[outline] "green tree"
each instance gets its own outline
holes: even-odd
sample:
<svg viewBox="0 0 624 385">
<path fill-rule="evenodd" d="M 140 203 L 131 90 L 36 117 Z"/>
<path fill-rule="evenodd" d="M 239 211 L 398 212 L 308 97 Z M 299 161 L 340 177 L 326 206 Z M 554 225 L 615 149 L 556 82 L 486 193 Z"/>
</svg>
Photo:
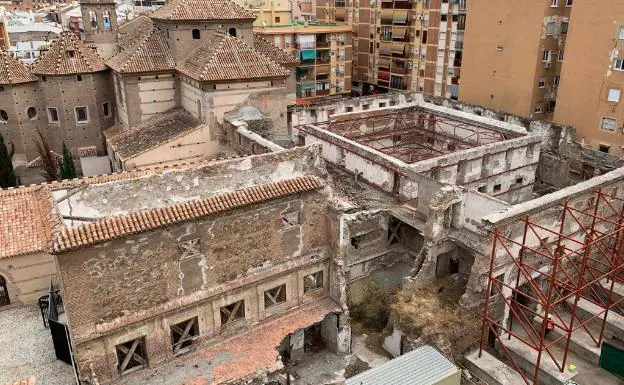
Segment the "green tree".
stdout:
<svg viewBox="0 0 624 385">
<path fill-rule="evenodd" d="M 39 137 L 39 140 L 33 139 L 35 144 L 42 163 L 42 170 L 41 175 L 49 182 L 53 181 L 58 180 L 57 163 L 55 158 L 52 152 L 49 147 L 48 143 L 45 139 L 41 132 L 37 129 L 37 133 Z"/>
<path fill-rule="evenodd" d="M 17 187 L 17 179 L 13 167 L 12 163 L 12 159 L 14 152 L 14 147 L 12 143 L 10 145 L 10 151 L 6 145 L 3 137 L 0 133 L 0 188 Z"/>
<path fill-rule="evenodd" d="M 76 178 L 76 171 L 74 162 L 71 153 L 63 141 L 63 160 L 60 165 L 59 172 L 61 179 L 71 179 Z"/>
</svg>

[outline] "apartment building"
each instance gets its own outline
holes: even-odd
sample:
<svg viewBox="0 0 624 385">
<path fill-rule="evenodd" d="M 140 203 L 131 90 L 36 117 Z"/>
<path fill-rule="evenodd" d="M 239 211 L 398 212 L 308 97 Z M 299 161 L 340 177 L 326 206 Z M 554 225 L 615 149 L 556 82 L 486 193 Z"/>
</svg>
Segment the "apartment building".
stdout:
<svg viewBox="0 0 624 385">
<path fill-rule="evenodd" d="M 266 26 L 270 27 L 277 26 L 285 26 L 291 24 L 293 21 L 294 10 L 292 2 L 285 0 L 275 0 L 270 2 L 261 0 L 236 0 L 235 3 L 253 12 L 257 18 L 254 22 L 253 26 Z"/>
<path fill-rule="evenodd" d="M 300 61 L 296 68 L 295 75 L 297 104 L 308 104 L 321 97 L 351 93 L 352 73 L 353 40 L 352 26 L 344 23 L 338 23 L 328 24 L 303 22 L 281 27 L 268 27 L 254 28 L 254 33 L 273 43 L 276 47 L 290 53 Z"/>
<path fill-rule="evenodd" d="M 386 0 L 382 1 L 368 0 L 316 0 L 316 15 L 319 21 L 343 21 L 354 25 L 354 63 L 353 77 L 359 91 L 364 94 L 392 89 L 419 91 L 450 98 L 457 98 L 459 91 L 460 68 L 462 63 L 463 33 L 466 21 L 466 0 Z"/>
<path fill-rule="evenodd" d="M 624 105 L 622 101 L 622 89 L 624 89 L 624 3 L 616 0 L 587 0 L 574 3 L 570 25 L 570 31 L 566 48 L 566 58 L 561 73 L 561 82 L 557 106 L 553 119 L 558 123 L 568 124 L 576 127 L 578 141 L 588 147 L 618 156 L 623 156 L 624 134 Z"/>
<path fill-rule="evenodd" d="M 467 12 L 470 16 L 466 25 L 464 53 L 462 63 L 462 87 L 458 98 L 466 102 L 531 118 L 549 120 L 553 118 L 564 59 L 570 15 L 573 8 L 573 0 L 492 0 L 490 1 L 472 1 L 467 4 Z M 584 65 L 588 61 L 579 59 Z"/>
</svg>

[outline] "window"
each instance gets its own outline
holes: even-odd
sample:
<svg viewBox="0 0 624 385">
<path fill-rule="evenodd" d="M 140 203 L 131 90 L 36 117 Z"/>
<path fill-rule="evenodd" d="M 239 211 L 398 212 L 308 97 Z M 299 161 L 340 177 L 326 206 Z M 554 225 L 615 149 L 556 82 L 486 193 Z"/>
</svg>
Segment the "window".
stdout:
<svg viewBox="0 0 624 385">
<path fill-rule="evenodd" d="M 346 108 L 346 112 L 351 112 L 353 111 L 353 107 L 351 106 L 347 106 Z"/>
<path fill-rule="evenodd" d="M 478 188 L 478 191 L 481 193 L 487 193 L 487 186 L 482 186 Z"/>
<path fill-rule="evenodd" d="M 608 131 L 615 131 L 615 130 L 617 126 L 617 121 L 615 118 L 607 117 L 602 117 L 601 120 L 601 124 L 600 128 L 603 130 Z"/>
<path fill-rule="evenodd" d="M 170 328 L 171 332 L 171 337 L 173 352 L 174 354 L 178 354 L 182 353 L 192 344 L 194 339 L 199 336 L 198 318 L 197 317 L 190 319 L 171 326 Z"/>
<path fill-rule="evenodd" d="M 44 83 L 47 79 L 46 76 L 42 76 L 41 79 Z"/>
<path fill-rule="evenodd" d="M 557 7 L 558 3 L 558 0 L 551 0 L 551 7 Z"/>
<path fill-rule="evenodd" d="M 495 296 L 501 294 L 504 287 L 503 284 L 504 277 L 504 273 L 492 278 L 491 285 L 490 296 Z"/>
<path fill-rule="evenodd" d="M 279 23 L 281 19 L 279 16 L 276 16 L 275 19 L 274 17 L 275 23 Z"/>
<path fill-rule="evenodd" d="M 559 86 L 560 80 L 560 75 L 556 75 L 554 78 L 554 86 L 557 87 Z"/>
<path fill-rule="evenodd" d="M 115 346 L 118 364 L 118 369 L 121 374 L 125 374 L 147 367 L 147 360 L 144 337 L 143 337 Z"/>
<path fill-rule="evenodd" d="M 384 102 L 380 102 L 379 104 L 379 108 L 381 108 L 386 107 L 386 103 Z"/>
<path fill-rule="evenodd" d="M 453 15 L 452 16 L 452 20 L 453 22 L 457 22 L 458 20 L 458 16 L 460 15 L 455 14 Z"/>
<path fill-rule="evenodd" d="M 7 123 L 9 118 L 7 112 L 4 110 L 0 110 L 0 122 Z"/>
<path fill-rule="evenodd" d="M 620 40 L 624 40 L 624 26 L 621 26 L 619 32 L 619 38 Z"/>
<path fill-rule="evenodd" d="M 369 109 L 369 105 L 368 104 L 364 104 L 363 106 L 362 104 L 362 110 L 367 110 Z"/>
<path fill-rule="evenodd" d="M 619 102 L 621 94 L 621 90 L 617 89 L 609 89 L 608 94 L 608 101 L 611 102 Z"/>
<path fill-rule="evenodd" d="M 617 58 L 616 60 L 615 58 L 614 69 L 620 71 L 624 71 L 624 59 Z"/>
<path fill-rule="evenodd" d="M 80 82 L 80 81 L 84 80 L 82 78 L 82 75 L 79 74 L 76 76 L 76 80 Z"/>
<path fill-rule="evenodd" d="M 516 178 L 515 183 L 517 184 L 521 184 L 519 185 L 523 184 L 523 177 L 520 177 Z"/>
<path fill-rule="evenodd" d="M 228 34 L 234 37 L 238 36 L 237 35 L 237 31 L 236 28 L 232 27 L 228 29 Z"/>
<path fill-rule="evenodd" d="M 74 58 L 75 56 L 75 51 L 73 50 L 67 50 L 67 52 L 70 58 Z"/>
<path fill-rule="evenodd" d="M 448 18 L 448 15 L 446 14 L 442 14 L 441 17 L 441 21 L 443 22 L 447 22 Z"/>
<path fill-rule="evenodd" d="M 79 123 L 85 123 L 89 120 L 88 119 L 87 107 L 81 106 L 83 107 L 75 107 L 75 112 L 76 122 Z"/>
<path fill-rule="evenodd" d="M 323 272 L 322 270 L 303 277 L 304 293 L 307 293 L 323 288 Z"/>
<path fill-rule="evenodd" d="M 554 35 L 555 31 L 556 22 L 548 22 L 546 25 L 546 35 Z"/>
<path fill-rule="evenodd" d="M 200 39 L 200 30 L 198 29 L 193 29 L 192 32 L 192 39 L 196 39 L 194 40 Z"/>
<path fill-rule="evenodd" d="M 220 308 L 221 324 L 223 325 L 234 322 L 241 319 L 245 319 L 245 311 L 244 300 L 242 300 L 226 306 Z"/>
<path fill-rule="evenodd" d="M 571 7 L 573 4 L 573 0 L 566 0 L 566 7 Z"/>
<path fill-rule="evenodd" d="M 290 229 L 291 228 L 300 225 L 299 211 L 292 211 L 294 212 L 287 213 L 282 216 L 282 230 Z"/>
<path fill-rule="evenodd" d="M 493 191 L 494 193 L 499 192 L 501 191 L 502 187 L 502 185 L 500 184 L 496 184 L 495 186 L 494 184 Z"/>
<path fill-rule="evenodd" d="M 286 302 L 286 284 L 264 291 L 264 305 L 265 309 L 282 303 Z"/>
<path fill-rule="evenodd" d="M 546 78 L 544 76 L 540 76 L 542 77 L 539 77 L 538 84 L 538 88 L 544 88 L 546 83 Z"/>
<path fill-rule="evenodd" d="M 28 107 L 26 113 L 27 111 L 27 115 L 30 120 L 35 120 L 37 117 L 37 112 L 35 108 L 31 106 L 32 107 Z"/>
<path fill-rule="evenodd" d="M 543 61 L 551 61 L 552 54 L 550 50 L 544 50 L 543 53 Z"/>
<path fill-rule="evenodd" d="M 58 123 L 59 121 L 59 117 L 57 108 L 53 107 L 48 107 L 47 112 L 48 110 L 48 121 L 51 123 Z"/>
<path fill-rule="evenodd" d="M 609 145 L 601 144 L 599 144 L 598 149 L 601 152 L 605 153 L 609 153 L 610 147 Z"/>
<path fill-rule="evenodd" d="M 537 103 L 539 104 L 536 104 L 534 111 L 536 113 L 541 113 L 543 112 L 543 108 L 541 104 Z"/>
<path fill-rule="evenodd" d="M 558 61 L 563 61 L 564 57 L 564 51 L 562 48 L 560 51 L 559 49 L 558 56 Z"/>
<path fill-rule="evenodd" d="M 111 115 L 111 113 L 110 102 L 106 102 L 102 104 L 103 108 L 103 112 L 105 117 L 110 117 Z"/>
<path fill-rule="evenodd" d="M 563 34 L 567 34 L 568 30 L 569 24 L 568 22 L 562 22 L 561 27 L 561 33 Z"/>
</svg>

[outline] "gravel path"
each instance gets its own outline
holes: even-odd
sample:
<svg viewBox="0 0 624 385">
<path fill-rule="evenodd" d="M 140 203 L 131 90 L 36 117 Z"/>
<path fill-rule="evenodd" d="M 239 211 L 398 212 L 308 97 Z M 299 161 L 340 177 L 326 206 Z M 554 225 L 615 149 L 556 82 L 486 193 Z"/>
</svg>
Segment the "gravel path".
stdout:
<svg viewBox="0 0 624 385">
<path fill-rule="evenodd" d="M 4 384 L 33 376 L 37 385 L 75 385 L 73 371 L 70 365 L 56 359 L 51 338 L 50 330 L 44 327 L 38 307 L 34 306 L 26 306 L 0 311 L 0 384 Z"/>
</svg>

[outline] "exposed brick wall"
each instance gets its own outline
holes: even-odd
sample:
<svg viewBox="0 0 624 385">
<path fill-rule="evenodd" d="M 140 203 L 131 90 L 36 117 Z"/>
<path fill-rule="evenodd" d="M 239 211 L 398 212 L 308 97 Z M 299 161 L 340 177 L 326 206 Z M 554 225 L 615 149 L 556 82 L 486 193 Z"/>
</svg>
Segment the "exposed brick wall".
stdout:
<svg viewBox="0 0 624 385">
<path fill-rule="evenodd" d="M 75 340 L 80 341 L 92 333 L 95 324 L 112 320 L 128 313 L 150 308 L 189 294 L 200 289 L 209 290 L 236 278 L 253 275 L 253 271 L 267 265 L 275 265 L 327 246 L 326 203 L 323 193 L 316 192 L 301 196 L 252 207 L 191 223 L 187 223 L 115 241 L 92 248 L 74 251 L 58 257 L 69 318 Z M 200 238 L 202 256 L 179 263 L 181 252 L 178 245 L 181 241 Z M 301 225 L 281 231 L 283 213 L 300 210 Z"/>
</svg>

